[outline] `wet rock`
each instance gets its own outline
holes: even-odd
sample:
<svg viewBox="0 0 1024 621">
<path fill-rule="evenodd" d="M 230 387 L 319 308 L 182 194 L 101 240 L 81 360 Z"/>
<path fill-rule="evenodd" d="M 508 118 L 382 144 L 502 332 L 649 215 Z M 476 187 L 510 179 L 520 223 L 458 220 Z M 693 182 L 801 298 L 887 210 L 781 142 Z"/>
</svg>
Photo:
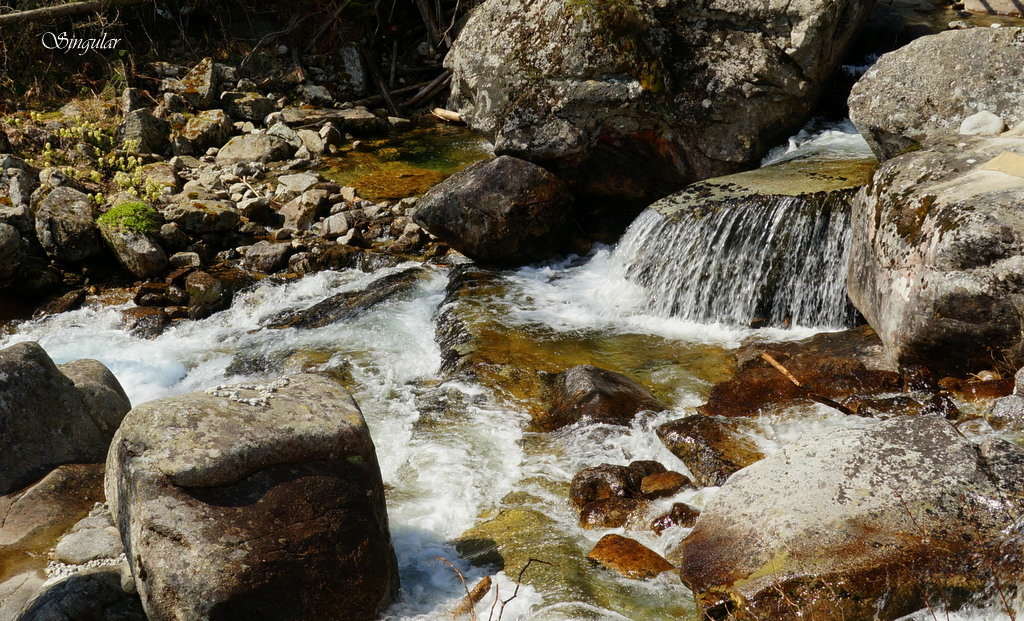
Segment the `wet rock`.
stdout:
<svg viewBox="0 0 1024 621">
<path fill-rule="evenodd" d="M 148 306 L 139 306 L 123 310 L 124 328 L 133 335 L 144 338 L 154 338 L 163 332 L 171 323 L 171 319 L 165 310 L 158 308 Z"/>
<path fill-rule="evenodd" d="M 945 378 L 940 382 L 941 386 L 962 400 L 970 402 L 990 400 L 1010 395 L 1014 392 L 1015 379 L 1011 377 L 989 380 L 963 380 L 955 378 Z"/>
<path fill-rule="evenodd" d="M 1024 28 L 1003 27 L 954 30 L 919 38 L 907 45 L 882 57 L 855 85 L 849 99 L 850 117 L 880 159 L 890 158 L 957 133 L 963 121 L 973 114 L 984 111 L 997 115 L 1012 127 L 1024 121 L 1024 106 L 1020 105 L 1024 90 L 1018 81 L 993 80 L 992 76 L 1018 75 L 1024 60 Z"/>
<path fill-rule="evenodd" d="M 646 477 L 655 474 L 667 472 L 667 468 L 659 462 L 654 460 L 639 460 L 628 463 L 628 467 L 639 471 L 643 477 Z"/>
<path fill-rule="evenodd" d="M 269 328 L 296 328 L 307 329 L 321 327 L 335 322 L 351 320 L 362 315 L 378 304 L 406 293 L 414 287 L 422 274 L 422 268 L 415 267 L 378 277 L 361 290 L 342 292 L 329 297 L 304 309 L 285 312 L 268 320 L 264 325 Z"/>
<path fill-rule="evenodd" d="M 912 152 L 884 163 L 854 205 L 847 289 L 851 300 L 884 341 L 887 358 L 896 365 L 922 364 L 946 375 L 962 375 L 993 367 L 995 361 L 1024 362 L 1024 342 L 1021 329 L 1024 313 L 1020 297 L 1024 283 L 1019 277 L 1024 261 L 1024 224 L 1020 220 L 1024 177 L 999 171 L 998 160 L 1005 153 L 1024 153 L 1024 139 L 960 137 L 956 142 L 933 144 L 929 149 Z"/>
<path fill-rule="evenodd" d="M 216 109 L 203 111 L 190 118 L 184 127 L 172 137 L 175 155 L 193 155 L 205 153 L 208 148 L 222 146 L 231 134 L 233 127 L 230 119 L 224 110 Z"/>
<path fill-rule="evenodd" d="M 124 590 L 123 573 L 128 569 L 123 564 L 86 569 L 48 586 L 28 604 L 21 619 L 47 621 L 95 620 L 100 621 L 146 621 L 147 617 L 137 594 Z"/>
<path fill-rule="evenodd" d="M 640 493 L 644 498 L 653 499 L 670 496 L 686 487 L 692 487 L 693 484 L 688 477 L 678 472 L 672 471 L 654 473 L 646 475 L 641 482 Z"/>
<path fill-rule="evenodd" d="M 106 478 L 107 499 L 122 536 L 142 604 L 151 618 L 206 618 L 228 613 L 246 618 L 375 618 L 398 594 L 397 566 L 388 529 L 383 487 L 372 440 L 356 403 L 338 384 L 321 376 L 295 375 L 264 385 L 241 385 L 147 402 L 129 412 L 111 445 Z"/>
<path fill-rule="evenodd" d="M 634 540 L 615 534 L 610 534 L 603 536 L 586 558 L 608 569 L 616 571 L 626 577 L 641 580 L 653 578 L 664 572 L 674 570 L 673 565 L 653 551 Z"/>
<path fill-rule="evenodd" d="M 94 204 L 89 196 L 71 187 L 63 186 L 52 190 L 35 211 L 35 230 L 38 241 L 49 256 L 64 261 L 79 261 L 90 257 L 101 251 L 103 244 L 94 219 Z"/>
<path fill-rule="evenodd" d="M 568 217 L 572 199 L 562 182 L 542 168 L 520 159 L 505 156 L 477 163 L 450 177 L 427 192 L 417 204 L 415 219 L 419 225 L 460 252 L 479 262 L 501 265 L 516 265 L 547 258 L 560 250 L 566 239 L 569 223 Z"/>
<path fill-rule="evenodd" d="M 596 422 L 628 425 L 639 412 L 649 410 L 657 412 L 666 409 L 649 391 L 633 380 L 621 374 L 590 365 L 581 365 L 567 370 L 556 376 L 551 396 L 552 404 L 545 417 L 534 417 L 534 426 L 543 431 L 551 431 L 586 418 Z"/>
<path fill-rule="evenodd" d="M 130 406 L 128 400 L 116 379 L 102 364 L 91 360 L 80 360 L 57 367 L 37 342 L 23 342 L 0 350 L 0 393 L 5 396 L 0 402 L 0 422 L 5 430 L 0 458 L 0 493 L 7 494 L 36 480 L 57 466 L 68 463 L 102 461 L 111 436 Z"/>
<path fill-rule="evenodd" d="M 223 163 L 250 162 L 263 162 L 263 163 L 286 160 L 294 154 L 297 148 L 289 143 L 281 137 L 264 133 L 250 133 L 231 138 L 219 151 L 216 157 L 218 162 Z"/>
<path fill-rule="evenodd" d="M 808 338 L 795 341 L 767 341 L 757 337 L 745 339 L 735 354 L 738 371 L 753 367 L 767 368 L 771 365 L 760 356 L 765 352 L 780 361 L 788 360 L 799 354 L 804 353 L 825 357 L 853 358 L 860 361 L 869 370 L 893 370 L 885 359 L 883 344 L 876 332 L 867 324 L 855 328 L 833 332 L 823 332 Z M 922 372 L 931 372 L 922 367 Z"/>
<path fill-rule="evenodd" d="M 582 508 L 588 504 L 602 499 L 619 498 L 633 498 L 638 495 L 643 474 L 640 470 L 621 465 L 603 464 L 602 465 L 583 469 L 574 476 L 570 485 L 570 500 L 575 507 Z"/>
<path fill-rule="evenodd" d="M 591 529 L 616 528 L 624 526 L 634 516 L 646 509 L 647 503 L 643 500 L 627 498 L 604 498 L 587 503 L 583 506 L 580 515 L 579 522 L 580 528 Z"/>
<path fill-rule="evenodd" d="M 734 425 L 726 420 L 697 414 L 666 423 L 658 427 L 656 431 L 658 436 L 670 451 L 684 463 L 694 477 L 696 484 L 702 487 L 722 485 L 731 475 L 765 457 L 753 441 L 735 429 Z"/>
<path fill-rule="evenodd" d="M 185 281 L 185 290 L 188 296 L 189 317 L 193 319 L 201 319 L 226 308 L 230 305 L 232 293 L 228 287 L 219 279 L 204 271 L 197 270 L 190 273 Z"/>
<path fill-rule="evenodd" d="M 900 417 L 865 429 L 833 429 L 824 434 L 793 443 L 731 478 L 707 504 L 690 534 L 674 553 L 683 580 L 694 592 L 703 609 L 715 614 L 729 610 L 739 619 L 807 617 L 893 619 L 925 607 L 934 608 L 946 602 L 955 607 L 965 594 L 992 585 L 992 571 L 999 571 L 999 558 L 1008 553 L 1003 529 L 1019 518 L 1021 496 L 1013 496 L 1003 482 L 1020 481 L 1023 459 L 1015 463 L 1004 450 L 1023 458 L 1021 449 L 999 446 L 1001 470 L 994 469 L 980 451 L 939 416 Z"/>
<path fill-rule="evenodd" d="M 692 527 L 696 520 L 700 516 L 700 511 L 690 505 L 683 503 L 674 503 L 669 511 L 662 515 L 654 519 L 651 523 L 651 528 L 656 534 L 660 534 L 666 529 L 674 527 L 683 527 L 687 528 Z"/>
<path fill-rule="evenodd" d="M 799 388 L 775 368 L 759 358 L 752 360 L 732 378 L 713 387 L 705 404 L 698 408 L 699 413 L 711 416 L 742 416 L 755 415 L 763 408 L 776 404 L 808 399 L 806 391 L 831 399 L 838 400 L 854 395 L 868 395 L 899 390 L 902 384 L 900 376 L 895 372 L 867 369 L 862 362 L 853 358 L 821 356 L 806 351 L 787 358 L 786 352 L 774 352 L 779 356 L 777 360 L 799 381 L 806 390 Z"/>
<path fill-rule="evenodd" d="M 290 243 L 275 243 L 267 241 L 260 241 L 248 248 L 245 253 L 245 265 L 251 269 L 265 273 L 273 273 L 287 265 L 287 260 L 293 249 Z"/>
<path fill-rule="evenodd" d="M 20 260 L 21 250 L 21 237 L 16 228 L 4 223 L 0 223 L 0 283 L 14 275 L 16 271 Z"/>
<path fill-rule="evenodd" d="M 587 198 L 580 203 L 591 208 L 598 201 L 622 216 L 633 217 L 637 209 L 693 181 L 755 167 L 766 151 L 801 127 L 870 9 L 871 3 L 845 1 L 837 5 L 814 0 L 753 5 L 729 1 L 696 10 L 681 0 L 658 4 L 565 3 L 560 0 L 488 0 L 472 13 L 444 62 L 453 72 L 451 102 L 469 125 L 494 137 L 495 152 L 534 161 L 569 182 L 575 192 Z M 754 76 L 770 76 L 768 83 Z"/>
<path fill-rule="evenodd" d="M 117 141 L 121 148 L 134 153 L 151 154 L 163 154 L 169 146 L 170 127 L 167 121 L 156 117 L 148 109 L 140 108 L 126 114 L 117 132 Z"/>
</svg>

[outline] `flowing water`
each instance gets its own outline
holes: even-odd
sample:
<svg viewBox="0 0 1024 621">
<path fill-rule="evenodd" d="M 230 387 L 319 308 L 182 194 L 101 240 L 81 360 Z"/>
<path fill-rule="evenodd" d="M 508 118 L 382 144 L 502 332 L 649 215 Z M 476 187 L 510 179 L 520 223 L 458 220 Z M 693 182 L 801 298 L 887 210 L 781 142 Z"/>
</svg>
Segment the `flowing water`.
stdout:
<svg viewBox="0 0 1024 621">
<path fill-rule="evenodd" d="M 131 304 L 100 304 L 19 325 L 0 339 L 0 347 L 22 340 L 38 340 L 58 363 L 85 357 L 100 359 L 116 374 L 134 403 L 229 383 L 306 370 L 325 372 L 341 381 L 359 401 L 373 435 L 388 493 L 389 516 L 402 578 L 402 599 L 387 612 L 388 619 L 443 619 L 464 591 L 456 575 L 439 557 L 453 562 L 471 584 L 492 573 L 504 599 L 513 593 L 515 576 L 468 564 L 450 541 L 493 518 L 506 527 L 496 534 L 521 542 L 566 570 L 606 532 L 581 530 L 567 498 L 568 481 L 581 467 L 654 458 L 673 470 L 687 470 L 658 440 L 652 429 L 702 403 L 711 385 L 732 373 L 730 350 L 751 333 L 770 338 L 801 338 L 816 331 L 803 328 L 754 330 L 650 312 L 647 288 L 623 276 L 619 249 L 597 248 L 587 257 L 573 257 L 497 274 L 496 283 L 476 300 L 481 320 L 496 327 L 488 346 L 501 351 L 510 365 L 534 371 L 560 370 L 586 361 L 625 372 L 649 385 L 673 410 L 640 415 L 629 427 L 577 424 L 552 433 L 527 432 L 528 406 L 482 382 L 447 380 L 441 375 L 441 353 L 434 337 L 437 312 L 445 297 L 449 268 L 429 265 L 411 292 L 380 304 L 360 318 L 312 329 L 261 330 L 262 322 L 285 311 L 306 307 L 341 291 L 359 289 L 384 273 L 324 272 L 288 282 L 266 278 L 239 295 L 231 307 L 204 320 L 178 323 L 153 340 L 134 337 L 121 328 L 121 311 Z M 671 573 L 645 583 L 590 568 L 572 575 L 586 586 L 539 583 L 524 586 L 504 611 L 503 619 L 698 619 L 688 592 Z M 821 406 L 804 406 L 767 414 L 751 422 L 749 430 L 768 454 L 798 437 L 835 428 L 875 424 L 871 419 L 844 416 Z M 677 527 L 662 534 L 626 533 L 664 554 L 688 532 Z M 717 490 L 706 488 L 659 502 L 658 509 L 681 499 L 700 508 Z M 948 617 L 959 619 L 998 619 L 995 605 Z M 540 519 L 500 521 L 512 511 Z M 489 597 L 477 607 L 482 619 L 488 618 Z"/>
</svg>

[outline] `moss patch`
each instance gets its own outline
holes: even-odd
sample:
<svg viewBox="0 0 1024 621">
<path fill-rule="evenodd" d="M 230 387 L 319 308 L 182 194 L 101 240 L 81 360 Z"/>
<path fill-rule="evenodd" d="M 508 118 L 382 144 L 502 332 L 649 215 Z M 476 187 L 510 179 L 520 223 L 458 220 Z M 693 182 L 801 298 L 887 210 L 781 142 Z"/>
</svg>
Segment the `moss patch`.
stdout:
<svg viewBox="0 0 1024 621">
<path fill-rule="evenodd" d="M 125 202 L 119 204 L 100 216 L 97 220 L 98 224 L 116 229 L 145 234 L 154 233 L 159 229 L 160 221 L 158 212 L 152 207 L 142 202 Z"/>
</svg>

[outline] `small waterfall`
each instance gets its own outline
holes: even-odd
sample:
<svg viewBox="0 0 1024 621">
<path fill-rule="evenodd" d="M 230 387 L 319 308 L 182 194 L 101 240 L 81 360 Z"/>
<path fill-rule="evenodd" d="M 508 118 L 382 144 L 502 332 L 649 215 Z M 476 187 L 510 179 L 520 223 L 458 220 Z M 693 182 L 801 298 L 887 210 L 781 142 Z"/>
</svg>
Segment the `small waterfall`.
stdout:
<svg viewBox="0 0 1024 621">
<path fill-rule="evenodd" d="M 850 234 L 850 203 L 859 185 L 865 181 L 872 165 L 859 160 L 852 162 L 786 162 L 747 172 L 693 184 L 684 191 L 651 205 L 626 231 L 612 259 L 625 278 L 644 287 L 644 312 L 701 322 L 748 326 L 797 326 L 842 327 L 851 324 L 856 315 L 845 292 L 846 263 Z"/>
</svg>

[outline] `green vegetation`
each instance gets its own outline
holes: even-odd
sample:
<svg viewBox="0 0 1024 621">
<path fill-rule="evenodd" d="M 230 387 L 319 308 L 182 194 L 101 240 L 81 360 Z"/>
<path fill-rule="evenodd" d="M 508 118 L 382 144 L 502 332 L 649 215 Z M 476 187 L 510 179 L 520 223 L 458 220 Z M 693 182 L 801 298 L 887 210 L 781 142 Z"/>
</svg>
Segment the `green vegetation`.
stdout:
<svg viewBox="0 0 1024 621">
<path fill-rule="evenodd" d="M 159 215 L 156 209 L 142 202 L 125 202 L 119 204 L 100 216 L 97 220 L 99 224 L 122 230 L 130 231 L 144 234 L 157 232 L 159 225 Z"/>
</svg>

